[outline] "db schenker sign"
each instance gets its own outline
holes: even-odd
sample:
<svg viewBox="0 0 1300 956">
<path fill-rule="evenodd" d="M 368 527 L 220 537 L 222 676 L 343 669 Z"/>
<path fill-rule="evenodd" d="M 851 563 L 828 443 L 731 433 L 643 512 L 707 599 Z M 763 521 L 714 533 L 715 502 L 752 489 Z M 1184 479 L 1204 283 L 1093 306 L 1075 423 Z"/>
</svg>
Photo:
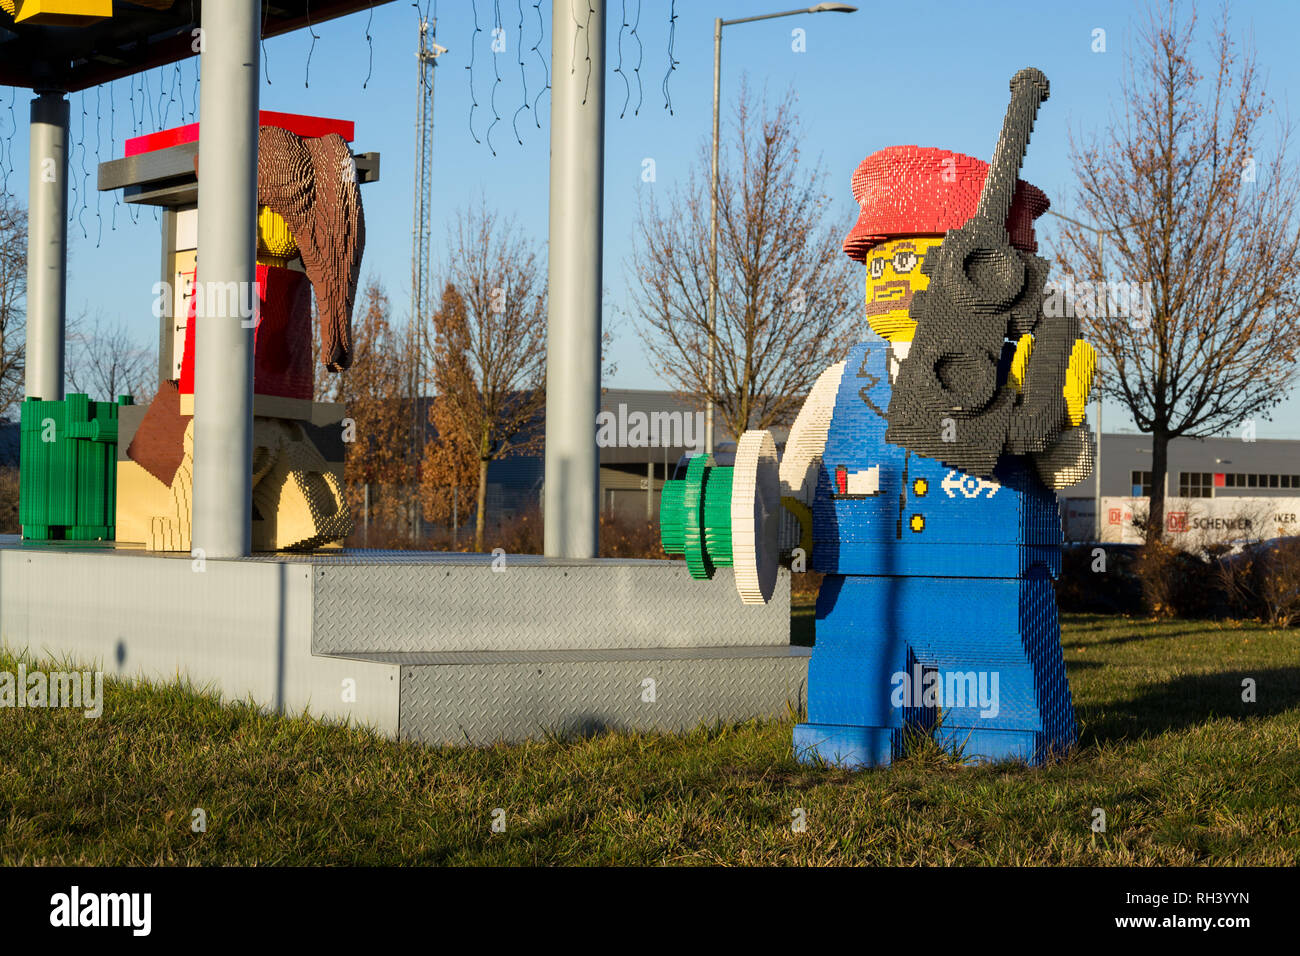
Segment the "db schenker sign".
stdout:
<svg viewBox="0 0 1300 956">
<path fill-rule="evenodd" d="M 1172 497 L 1167 499 L 1164 529 L 1171 543 L 1183 543 L 1185 547 L 1199 548 L 1212 543 L 1266 539 L 1300 533 L 1300 498 L 1223 497 L 1211 499 Z M 1107 497 L 1103 498 L 1099 537 L 1102 542 L 1139 544 L 1142 540 L 1140 525 L 1149 511 L 1149 501 L 1144 497 Z M 1095 499 L 1071 499 L 1062 503 L 1068 539 L 1078 541 L 1096 540 Z"/>
</svg>

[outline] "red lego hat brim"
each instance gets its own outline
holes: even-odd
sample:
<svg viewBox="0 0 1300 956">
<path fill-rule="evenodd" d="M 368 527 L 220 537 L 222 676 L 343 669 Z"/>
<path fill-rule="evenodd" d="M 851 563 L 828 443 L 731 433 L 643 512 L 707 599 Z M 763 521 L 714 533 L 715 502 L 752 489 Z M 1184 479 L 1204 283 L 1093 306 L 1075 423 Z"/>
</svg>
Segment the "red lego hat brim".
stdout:
<svg viewBox="0 0 1300 956">
<path fill-rule="evenodd" d="M 890 239 L 941 235 L 964 224 L 974 213 L 990 166 L 984 161 L 949 150 L 912 146 L 891 146 L 866 157 L 852 176 L 852 190 L 860 209 L 860 217 L 842 245 L 848 257 L 864 263 L 870 249 Z M 1006 225 L 1012 245 L 1029 253 L 1038 251 L 1032 222 L 1051 206 L 1047 197 L 1039 188 L 1019 179 Z"/>
</svg>

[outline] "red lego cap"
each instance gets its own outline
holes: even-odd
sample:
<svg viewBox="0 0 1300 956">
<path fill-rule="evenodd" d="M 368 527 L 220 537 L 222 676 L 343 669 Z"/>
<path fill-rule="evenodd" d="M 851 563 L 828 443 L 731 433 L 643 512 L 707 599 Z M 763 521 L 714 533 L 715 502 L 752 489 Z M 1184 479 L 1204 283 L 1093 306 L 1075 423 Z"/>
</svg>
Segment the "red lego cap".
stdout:
<svg viewBox="0 0 1300 956">
<path fill-rule="evenodd" d="M 864 263 L 869 249 L 889 239 L 928 235 L 941 235 L 964 224 L 974 213 L 990 165 L 985 161 L 949 150 L 908 145 L 883 148 L 867 157 L 854 172 L 850 186 L 860 208 L 860 218 L 842 245 L 847 256 Z M 1012 245 L 1024 251 L 1037 252 L 1032 221 L 1048 210 L 1050 202 L 1039 188 L 1019 179 L 1006 225 Z"/>
</svg>

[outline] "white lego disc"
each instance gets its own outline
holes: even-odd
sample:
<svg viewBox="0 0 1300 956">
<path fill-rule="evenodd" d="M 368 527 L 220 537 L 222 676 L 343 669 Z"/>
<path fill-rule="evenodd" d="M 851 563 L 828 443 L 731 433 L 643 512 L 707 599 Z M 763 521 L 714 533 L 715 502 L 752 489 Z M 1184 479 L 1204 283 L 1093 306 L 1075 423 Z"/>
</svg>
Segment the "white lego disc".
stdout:
<svg viewBox="0 0 1300 956">
<path fill-rule="evenodd" d="M 766 604 L 773 594 L 778 571 L 780 518 L 781 514 L 779 464 L 774 437 L 766 430 L 749 430 L 742 435 L 737 445 L 732 483 L 731 512 L 733 564 L 736 589 L 745 604 Z"/>
</svg>

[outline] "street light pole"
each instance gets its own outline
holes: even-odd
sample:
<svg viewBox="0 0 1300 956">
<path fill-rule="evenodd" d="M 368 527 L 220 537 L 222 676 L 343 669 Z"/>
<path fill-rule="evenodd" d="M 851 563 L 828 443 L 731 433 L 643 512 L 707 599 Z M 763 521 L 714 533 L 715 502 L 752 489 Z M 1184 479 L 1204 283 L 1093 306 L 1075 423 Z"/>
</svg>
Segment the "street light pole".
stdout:
<svg viewBox="0 0 1300 956">
<path fill-rule="evenodd" d="M 712 133 L 710 195 L 710 244 L 709 297 L 707 305 L 708 340 L 707 355 L 705 428 L 704 445 L 707 455 L 714 452 L 714 411 L 716 327 L 718 280 L 717 248 L 718 242 L 719 158 L 720 124 L 720 65 L 722 30 L 723 26 L 796 15 L 826 12 L 853 13 L 858 8 L 849 4 L 824 2 L 811 7 L 728 20 L 715 18 L 714 40 L 713 126 Z"/>
<path fill-rule="evenodd" d="M 715 448 L 714 435 L 714 415 L 716 316 L 718 281 L 717 247 L 718 243 L 719 142 L 720 138 L 720 63 L 723 20 L 717 17 L 714 30 L 714 67 L 710 196 L 710 245 L 709 300 L 707 306 L 707 318 L 709 331 L 707 355 L 705 431 L 705 454 L 712 454 Z"/>
</svg>

